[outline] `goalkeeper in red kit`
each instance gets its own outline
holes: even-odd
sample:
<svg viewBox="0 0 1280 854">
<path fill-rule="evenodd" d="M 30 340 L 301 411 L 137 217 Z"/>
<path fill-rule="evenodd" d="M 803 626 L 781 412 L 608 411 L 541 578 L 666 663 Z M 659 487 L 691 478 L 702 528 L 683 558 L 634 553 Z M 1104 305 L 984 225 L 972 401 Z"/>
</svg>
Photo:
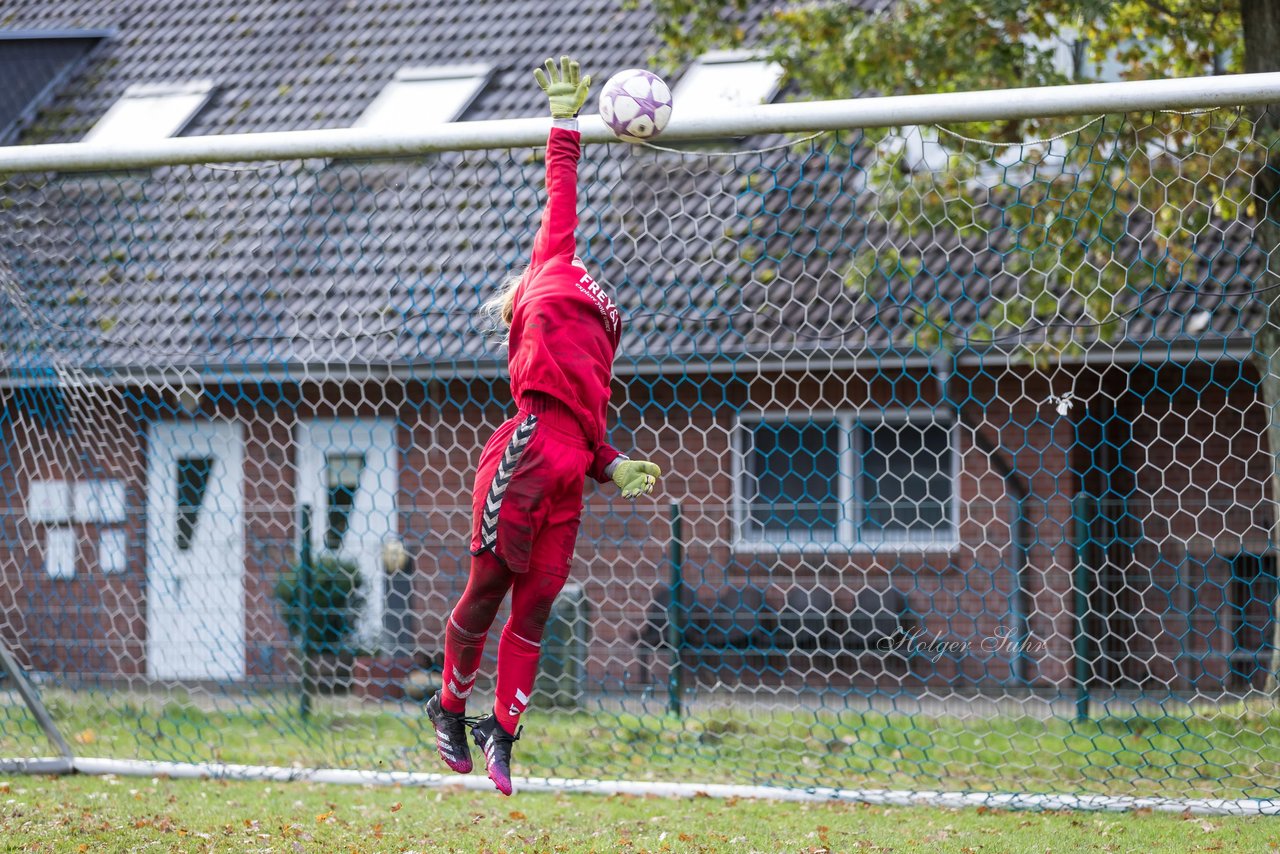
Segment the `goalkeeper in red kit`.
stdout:
<svg viewBox="0 0 1280 854">
<path fill-rule="evenodd" d="M 580 141 L 576 117 L 586 99 L 591 78 L 581 77 L 578 64 L 563 56 L 558 67 L 552 59 L 533 74 L 547 95 L 553 120 L 546 149 L 546 204 L 527 269 L 507 282 L 486 306 L 508 329 L 510 387 L 519 412 L 496 430 L 481 452 L 474 481 L 470 572 L 467 587 L 446 622 L 443 688 L 429 700 L 426 710 L 436 733 L 438 753 L 452 770 L 465 774 L 473 768 L 465 727 L 484 754 L 489 777 L 503 793 L 510 796 L 512 748 L 521 714 L 528 708 L 537 671 L 542 634 L 554 600 L 567 579 L 580 521 L 585 477 L 617 484 L 626 499 L 651 491 L 661 472 L 652 462 L 629 459 L 604 441 L 612 368 L 622 323 L 615 303 L 588 272 L 576 253 L 577 181 Z M 465 717 L 466 703 L 476 680 L 488 632 L 509 590 L 512 608 L 498 645 L 495 703 L 491 714 L 479 719 Z"/>
</svg>

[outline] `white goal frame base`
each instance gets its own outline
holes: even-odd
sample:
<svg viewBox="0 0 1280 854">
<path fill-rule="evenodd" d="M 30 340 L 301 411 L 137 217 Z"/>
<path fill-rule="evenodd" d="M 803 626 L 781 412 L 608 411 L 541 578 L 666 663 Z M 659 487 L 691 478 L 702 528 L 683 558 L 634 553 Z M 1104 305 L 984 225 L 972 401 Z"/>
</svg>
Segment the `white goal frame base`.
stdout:
<svg viewBox="0 0 1280 854">
<path fill-rule="evenodd" d="M 1064 810 L 1122 812 L 1144 809 L 1201 815 L 1280 815 L 1280 800 L 1260 799 L 1167 798 L 1071 794 L 956 792 L 916 790 L 811 788 L 795 789 L 757 785 L 670 783 L 643 781 L 517 777 L 512 779 L 517 791 L 676 797 L 750 798 L 789 801 L 835 801 L 890 806 L 921 806 L 1023 810 Z M 187 763 L 99 758 L 57 758 L 26 759 L 0 758 L 0 772 L 39 774 L 80 774 L 183 779 L 206 779 L 442 788 L 460 788 L 476 791 L 493 791 L 492 781 L 478 775 L 447 775 L 435 773 L 268 766 L 215 763 Z"/>
</svg>

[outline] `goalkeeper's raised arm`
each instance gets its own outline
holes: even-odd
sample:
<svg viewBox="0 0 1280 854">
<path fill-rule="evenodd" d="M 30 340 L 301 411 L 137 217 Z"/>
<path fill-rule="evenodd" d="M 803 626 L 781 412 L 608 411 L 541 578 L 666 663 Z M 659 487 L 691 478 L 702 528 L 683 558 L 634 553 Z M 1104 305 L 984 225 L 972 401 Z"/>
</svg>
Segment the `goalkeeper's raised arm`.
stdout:
<svg viewBox="0 0 1280 854">
<path fill-rule="evenodd" d="M 494 712 L 472 726 L 472 736 L 485 755 L 488 774 L 500 791 L 511 794 L 511 757 L 519 720 L 532 696 L 544 626 L 554 600 L 568 576 L 580 522 L 585 477 L 616 484 L 624 498 L 633 499 L 652 490 L 662 472 L 652 462 L 628 459 L 604 440 L 613 363 L 621 335 L 621 317 L 615 301 L 587 269 L 576 250 L 577 168 L 582 148 L 575 118 L 589 95 L 590 77 L 581 75 L 579 64 L 566 56 L 533 73 L 547 97 L 552 119 L 546 155 L 546 202 L 527 268 L 487 304 L 491 314 L 507 327 L 510 386 L 519 411 L 490 437 L 478 460 L 472 498 L 471 567 L 467 587 L 446 623 L 444 688 L 427 703 L 441 757 L 453 770 L 466 774 L 472 766 L 465 730 L 465 703 L 475 683 L 488 631 L 508 590 L 512 593 L 511 611 L 498 648 Z"/>
<path fill-rule="evenodd" d="M 545 69 L 535 69 L 535 78 L 547 97 L 553 121 L 546 150 L 546 201 L 540 226 L 533 245 L 529 267 L 530 271 L 538 268 L 555 256 L 571 262 L 576 255 L 577 197 L 577 168 L 581 153 L 577 116 L 589 92 L 590 76 L 581 77 L 579 64 L 566 56 L 561 58 L 559 70 L 552 59 L 547 59 Z"/>
</svg>

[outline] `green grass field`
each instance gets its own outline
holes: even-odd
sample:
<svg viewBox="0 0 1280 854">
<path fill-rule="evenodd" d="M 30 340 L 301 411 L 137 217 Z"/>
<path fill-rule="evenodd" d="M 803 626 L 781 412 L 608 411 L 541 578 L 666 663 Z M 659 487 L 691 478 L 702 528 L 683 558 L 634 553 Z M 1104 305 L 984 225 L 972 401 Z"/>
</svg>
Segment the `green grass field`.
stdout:
<svg viewBox="0 0 1280 854">
<path fill-rule="evenodd" d="M 1076 814 L 876 807 L 851 804 L 518 793 L 512 798 L 454 788 L 428 789 L 75 776 L 71 777 L 9 777 L 0 782 L 0 851 L 112 851 L 401 852 L 405 851 L 526 852 L 921 852 L 1262 852 L 1280 849 L 1280 819 L 1191 817 L 1162 813 Z"/>
<path fill-rule="evenodd" d="M 1059 813 L 878 807 L 853 804 L 520 793 L 510 800 L 488 791 L 132 778 L 10 776 L 0 783 L 0 851 L 550 851 L 983 852 L 1280 851 L 1280 818 L 1200 817 L 1166 813 Z M 527 729 L 515 752 L 518 774 L 621 779 L 1017 792 L 1092 792 L 1128 795 L 1273 797 L 1280 774 L 1280 714 L 1268 706 L 1238 706 L 1203 715 L 1109 718 L 1085 722 L 1018 716 L 980 718 L 835 712 L 718 711 L 687 716 L 538 711 L 526 716 Z M 50 711 L 80 756 L 421 771 L 439 771 L 432 738 L 414 708 L 325 701 L 307 722 L 298 718 L 289 697 L 254 697 L 254 707 L 171 699 L 162 705 L 136 696 L 46 691 Z M 0 756 L 52 755 L 39 729 L 21 707 L 0 704 Z"/>
<path fill-rule="evenodd" d="M 526 735 L 517 750 L 518 772 L 523 775 L 862 788 L 901 788 L 1012 792 L 1090 793 L 1176 797 L 1276 798 L 1275 781 L 1280 780 L 1280 713 L 1274 706 L 1237 706 L 1198 715 L 1104 718 L 1084 722 L 1028 716 L 958 717 L 852 712 L 758 712 L 722 710 L 687 717 L 536 710 L 526 717 Z M 433 739 L 416 708 L 325 704 L 307 723 L 299 719 L 289 697 L 254 698 L 254 707 L 211 709 L 176 700 L 152 705 L 133 697 L 46 692 L 50 712 L 81 756 L 416 771 L 437 769 Z M 51 754 L 35 722 L 18 706 L 0 706 L 0 757 Z"/>
</svg>

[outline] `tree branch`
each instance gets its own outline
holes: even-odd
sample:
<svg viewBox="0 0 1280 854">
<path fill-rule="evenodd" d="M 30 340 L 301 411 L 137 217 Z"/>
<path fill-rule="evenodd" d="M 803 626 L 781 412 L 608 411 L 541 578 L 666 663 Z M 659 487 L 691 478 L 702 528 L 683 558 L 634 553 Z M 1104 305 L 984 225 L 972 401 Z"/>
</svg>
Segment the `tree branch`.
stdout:
<svg viewBox="0 0 1280 854">
<path fill-rule="evenodd" d="M 1175 12 L 1159 0 L 1142 0 L 1146 6 L 1168 18 L 1173 22 L 1178 23 L 1179 19 Z"/>
</svg>

